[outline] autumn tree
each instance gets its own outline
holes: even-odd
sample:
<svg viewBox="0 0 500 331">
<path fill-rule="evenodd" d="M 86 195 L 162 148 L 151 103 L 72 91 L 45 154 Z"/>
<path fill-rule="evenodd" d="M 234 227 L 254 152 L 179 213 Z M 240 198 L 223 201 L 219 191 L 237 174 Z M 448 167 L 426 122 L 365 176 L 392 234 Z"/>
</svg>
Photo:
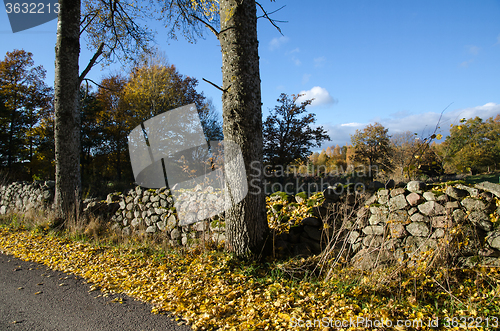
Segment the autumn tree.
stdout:
<svg viewBox="0 0 500 331">
<path fill-rule="evenodd" d="M 415 134 L 409 131 L 406 131 L 393 134 L 390 139 L 392 152 L 392 159 L 395 172 L 398 171 L 400 176 L 404 178 L 405 172 L 410 163 L 410 159 L 414 157 L 414 153 L 416 150 L 416 138 Z"/>
<path fill-rule="evenodd" d="M 384 128 L 381 124 L 376 122 L 375 124 L 366 126 L 363 130 L 356 130 L 355 134 L 351 136 L 351 140 L 354 150 L 354 154 L 353 161 L 363 164 L 368 163 L 369 173 L 373 175 L 376 170 L 390 170 L 392 166 L 391 161 L 391 154 L 390 137 L 388 134 L 388 129 Z"/>
<path fill-rule="evenodd" d="M 124 163 L 127 159 L 128 151 L 127 134 L 134 128 L 135 122 L 135 112 L 129 107 L 124 99 L 125 87 L 128 82 L 127 78 L 117 75 L 113 75 L 103 79 L 100 84 L 97 94 L 97 100 L 99 103 L 99 111 L 96 115 L 96 119 L 101 135 L 102 142 L 100 146 L 95 148 L 103 154 L 107 155 L 114 167 L 116 176 L 116 180 L 121 181 Z"/>
<path fill-rule="evenodd" d="M 211 141 L 222 140 L 222 126 L 219 120 L 219 116 L 211 102 L 201 93 L 197 92 L 196 88 L 198 84 L 197 79 L 180 74 L 174 65 L 170 65 L 161 57 L 147 57 L 144 61 L 133 68 L 127 83 L 123 88 L 123 100 L 129 109 L 134 113 L 135 120 L 133 123 L 136 125 L 163 112 L 192 103 L 196 105 L 206 138 Z"/>
<path fill-rule="evenodd" d="M 4 165 L 10 172 L 15 164 L 19 164 L 28 161 L 30 178 L 33 173 L 32 165 L 34 152 L 37 143 L 34 138 L 33 131 L 40 119 L 42 113 L 51 107 L 52 90 L 44 83 L 45 71 L 42 66 L 35 66 L 32 58 L 32 54 L 23 50 L 16 50 L 7 53 L 5 58 L 0 64 L 0 100 L 2 100 L 2 106 L 0 110 L 0 126 L 2 126 L 2 142 L 0 146 L 0 159 L 5 161 Z"/>
<path fill-rule="evenodd" d="M 500 121 L 491 118 L 484 122 L 480 117 L 475 117 L 467 120 L 463 119 L 458 125 L 453 125 L 450 131 L 450 135 L 446 137 L 445 146 L 445 156 L 448 162 L 452 164 L 456 170 L 463 172 L 476 172 L 493 168 L 496 168 L 500 161 Z"/>
<path fill-rule="evenodd" d="M 307 113 L 306 107 L 311 104 L 312 100 L 307 100 L 298 105 L 296 104 L 298 96 L 293 95 L 292 98 L 283 93 L 277 101 L 280 103 L 274 109 L 263 124 L 264 146 L 264 159 L 271 164 L 287 165 L 295 159 L 304 158 L 311 153 L 311 148 L 316 147 L 320 147 L 322 142 L 326 140 L 330 140 L 326 130 L 321 126 L 314 128 L 312 126 L 316 121 L 314 113 L 305 114 Z M 323 150 L 323 163 L 326 164 L 326 152 Z"/>
</svg>

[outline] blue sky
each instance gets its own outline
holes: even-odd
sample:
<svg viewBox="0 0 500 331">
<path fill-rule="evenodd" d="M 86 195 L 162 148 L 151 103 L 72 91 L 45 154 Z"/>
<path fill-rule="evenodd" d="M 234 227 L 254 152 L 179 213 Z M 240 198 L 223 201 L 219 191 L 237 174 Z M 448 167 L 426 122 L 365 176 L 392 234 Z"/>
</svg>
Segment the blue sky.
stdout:
<svg viewBox="0 0 500 331">
<path fill-rule="evenodd" d="M 459 122 L 460 118 L 479 116 L 485 119 L 500 113 L 500 1 L 487 0 L 477 1 L 344 1 L 262 0 L 262 4 L 270 12 L 286 4 L 283 9 L 272 16 L 288 23 L 279 23 L 283 36 L 266 19 L 260 19 L 258 25 L 262 96 L 264 117 L 275 105 L 280 93 L 295 94 L 302 93 L 317 100 L 307 109 L 317 115 L 317 124 L 326 127 L 332 139 L 323 146 L 349 143 L 351 134 L 376 120 L 388 128 L 390 134 L 408 130 L 425 136 L 431 134 L 438 121 L 441 111 L 449 105 L 442 118 L 440 134 L 447 135 L 450 124 Z M 222 80 L 220 47 L 216 37 L 207 32 L 205 39 L 191 45 L 182 39 L 169 41 L 159 25 L 150 25 L 157 29 L 157 46 L 180 72 L 199 79 L 198 90 L 213 99 L 217 109 L 221 111 L 220 91 L 201 80 L 205 78 L 220 85 Z M 55 20 L 23 32 L 13 34 L 4 11 L 0 17 L 0 54 L 22 48 L 33 53 L 35 62 L 44 66 L 47 71 L 47 83 L 53 87 L 54 73 L 54 53 L 56 26 Z M 122 71 L 123 65 L 117 64 L 103 70 L 97 66 L 87 76 L 97 81 L 111 71 Z M 81 71 L 92 55 L 82 39 Z"/>
</svg>

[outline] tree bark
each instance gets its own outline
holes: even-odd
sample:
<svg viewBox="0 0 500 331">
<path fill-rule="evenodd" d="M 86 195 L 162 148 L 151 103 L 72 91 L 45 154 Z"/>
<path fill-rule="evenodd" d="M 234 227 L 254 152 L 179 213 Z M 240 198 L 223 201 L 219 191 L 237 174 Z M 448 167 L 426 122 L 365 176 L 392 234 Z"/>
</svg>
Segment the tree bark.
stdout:
<svg viewBox="0 0 500 331">
<path fill-rule="evenodd" d="M 261 98 L 258 48 L 256 4 L 254 0 L 220 0 L 220 13 L 221 31 L 218 37 L 221 45 L 222 56 L 223 92 L 222 100 L 223 106 L 223 126 L 224 140 L 235 142 L 241 148 L 248 182 L 249 191 L 245 198 L 225 211 L 226 223 L 227 249 L 242 257 L 255 256 L 261 254 L 268 230 L 265 199 L 262 183 L 262 168 L 263 146 Z M 225 170 L 228 178 L 238 178 L 230 171 L 238 171 L 238 169 L 230 168 Z"/>
<path fill-rule="evenodd" d="M 55 150 L 56 172 L 55 206 L 56 217 L 61 218 L 65 221 L 76 221 L 77 219 L 81 188 L 80 161 L 80 113 L 78 107 L 79 83 L 79 68 L 78 64 L 80 48 L 79 38 L 80 30 L 80 0 L 59 0 L 60 10 L 58 20 L 55 68 Z"/>
</svg>

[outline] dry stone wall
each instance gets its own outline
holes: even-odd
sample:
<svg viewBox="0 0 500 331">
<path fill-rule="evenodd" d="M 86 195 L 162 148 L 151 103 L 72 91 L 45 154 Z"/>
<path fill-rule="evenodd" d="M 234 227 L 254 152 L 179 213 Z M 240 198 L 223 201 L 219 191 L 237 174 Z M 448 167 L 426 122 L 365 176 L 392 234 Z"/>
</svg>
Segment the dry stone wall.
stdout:
<svg viewBox="0 0 500 331">
<path fill-rule="evenodd" d="M 36 181 L 32 183 L 24 182 L 15 182 L 5 186 L 0 186 L 0 215 L 4 215 L 13 212 L 20 212 L 25 213 L 31 210 L 43 210 L 51 208 L 54 198 L 54 193 L 55 181 Z"/>
<path fill-rule="evenodd" d="M 320 253 L 326 249 L 354 263 L 357 268 L 370 269 L 384 265 L 412 265 L 433 254 L 432 262 L 454 261 L 466 266 L 481 263 L 485 265 L 500 266 L 500 230 L 498 225 L 500 185 L 486 182 L 471 187 L 462 184 L 448 185 L 439 190 L 420 182 L 413 181 L 403 187 L 358 193 L 346 190 L 340 195 L 334 186 L 323 191 L 324 203 L 313 208 L 313 214 L 298 221 L 291 219 L 289 230 L 281 233 L 274 233 L 272 239 L 276 253 L 286 255 L 306 255 Z M 179 224 L 173 198 L 167 188 L 154 190 L 138 187 L 125 193 L 109 193 L 106 200 L 88 199 L 84 201 L 82 208 L 84 217 L 99 217 L 111 223 L 113 231 L 125 235 L 138 234 L 163 236 L 172 246 L 189 245 L 205 241 L 221 243 L 225 240 L 225 224 L 223 218 L 218 216 L 188 225 Z M 30 210 L 51 210 L 54 196 L 54 182 L 49 181 L 43 182 L 38 181 L 33 183 L 19 182 L 0 187 L 0 214 L 15 212 L 26 212 Z M 300 204 L 307 200 L 303 194 L 287 197 Z M 271 199 L 277 200 L 285 198 L 276 194 Z"/>
<path fill-rule="evenodd" d="M 390 190 L 382 189 L 376 192 L 364 202 L 365 206 L 358 210 L 356 221 L 351 227 L 346 226 L 347 240 L 350 245 L 353 263 L 361 269 L 370 269 L 380 265 L 397 263 L 411 265 L 427 259 L 427 262 L 442 263 L 443 261 L 454 262 L 470 267 L 476 263 L 500 267 L 500 232 L 498 228 L 498 216 L 500 212 L 497 201 L 500 196 L 500 185 L 486 182 L 470 187 L 462 184 L 450 185 L 434 192 L 424 182 L 408 182 L 406 188 L 397 188 Z"/>
</svg>

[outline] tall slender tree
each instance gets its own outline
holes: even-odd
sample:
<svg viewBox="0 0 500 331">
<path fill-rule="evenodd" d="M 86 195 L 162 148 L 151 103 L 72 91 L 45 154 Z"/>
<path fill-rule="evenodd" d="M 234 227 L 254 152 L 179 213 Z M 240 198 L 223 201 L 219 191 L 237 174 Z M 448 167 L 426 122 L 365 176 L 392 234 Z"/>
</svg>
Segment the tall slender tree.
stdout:
<svg viewBox="0 0 500 331">
<path fill-rule="evenodd" d="M 188 38 L 194 38 L 202 33 L 204 26 L 214 33 L 220 42 L 222 55 L 222 74 L 223 86 L 219 87 L 222 92 L 224 138 L 234 142 L 241 148 L 248 182 L 252 183 L 251 188 L 246 197 L 226 211 L 227 249 L 242 257 L 260 254 L 268 231 L 266 216 L 265 195 L 262 184 L 263 145 L 261 97 L 257 29 L 257 6 L 263 10 L 263 16 L 275 23 L 255 0 L 227 0 L 213 1 L 177 0 L 175 1 L 165 1 L 162 12 L 165 16 L 165 21 L 170 24 L 172 35 L 178 29 L 188 33 Z M 225 175 L 236 179 L 241 170 L 229 167 Z"/>
<path fill-rule="evenodd" d="M 0 143 L 0 165 L 2 165 L 1 160 L 5 159 L 6 166 L 9 171 L 13 169 L 13 164 L 29 161 L 29 171 L 31 175 L 33 151 L 35 146 L 31 132 L 39 120 L 38 114 L 51 107 L 52 90 L 44 83 L 45 71 L 42 66 L 35 66 L 32 57 L 32 53 L 21 50 L 15 50 L 7 53 L 4 60 L 0 62 L 0 99 L 2 103 L 0 110 L 0 125 L 2 129 L 2 143 Z"/>
</svg>

